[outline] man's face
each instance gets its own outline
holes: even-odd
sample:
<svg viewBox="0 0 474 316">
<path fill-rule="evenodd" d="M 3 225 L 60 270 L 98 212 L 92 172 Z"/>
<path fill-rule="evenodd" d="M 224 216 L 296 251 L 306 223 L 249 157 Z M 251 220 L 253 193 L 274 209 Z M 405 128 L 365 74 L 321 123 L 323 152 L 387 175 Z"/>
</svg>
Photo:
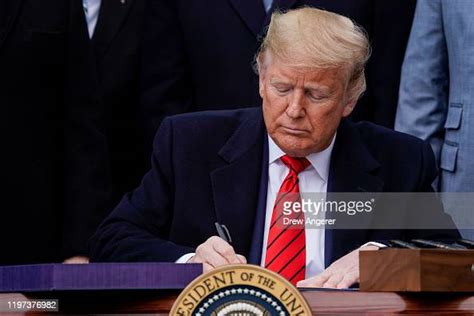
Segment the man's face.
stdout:
<svg viewBox="0 0 474 316">
<path fill-rule="evenodd" d="M 348 93 L 348 81 L 344 70 L 304 68 L 289 66 L 277 59 L 267 55 L 265 58 L 271 58 L 260 70 L 260 94 L 263 100 L 263 114 L 268 133 L 275 142 L 286 154 L 296 157 L 304 157 L 312 153 L 320 152 L 329 146 L 342 118 L 348 116 L 352 111 L 355 101 L 350 99 Z"/>
</svg>

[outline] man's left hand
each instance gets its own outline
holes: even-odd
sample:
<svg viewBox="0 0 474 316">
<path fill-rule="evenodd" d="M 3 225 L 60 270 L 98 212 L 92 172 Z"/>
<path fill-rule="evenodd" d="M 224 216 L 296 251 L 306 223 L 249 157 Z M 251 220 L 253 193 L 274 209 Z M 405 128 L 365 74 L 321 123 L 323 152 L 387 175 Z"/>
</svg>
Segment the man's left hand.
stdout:
<svg viewBox="0 0 474 316">
<path fill-rule="evenodd" d="M 314 277 L 298 282 L 296 286 L 301 287 L 333 288 L 341 289 L 348 288 L 352 285 L 359 282 L 359 250 L 377 250 L 380 248 L 371 244 L 357 249 L 334 262 L 325 270 L 320 274 Z"/>
</svg>

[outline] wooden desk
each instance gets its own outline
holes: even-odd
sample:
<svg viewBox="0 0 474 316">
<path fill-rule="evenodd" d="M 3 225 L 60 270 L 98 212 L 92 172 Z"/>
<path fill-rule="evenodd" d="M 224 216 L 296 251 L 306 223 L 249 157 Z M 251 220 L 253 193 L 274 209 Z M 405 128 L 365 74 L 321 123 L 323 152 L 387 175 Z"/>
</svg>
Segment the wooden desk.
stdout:
<svg viewBox="0 0 474 316">
<path fill-rule="evenodd" d="M 303 292 L 311 307 L 314 314 L 339 314 L 396 313 L 425 314 L 435 311 L 439 314 L 455 313 L 462 314 L 474 314 L 474 293 L 468 294 L 440 294 L 421 293 L 416 294 L 372 293 L 353 291 L 343 291 L 319 290 L 317 291 L 307 291 Z M 141 291 L 125 292 L 83 292 L 27 295 L 19 294 L 0 294 L 0 308 L 5 312 L 6 302 L 13 300 L 20 300 L 38 298 L 54 298 L 59 299 L 59 311 L 63 313 L 148 313 L 167 315 L 179 292 L 167 292 Z"/>
</svg>

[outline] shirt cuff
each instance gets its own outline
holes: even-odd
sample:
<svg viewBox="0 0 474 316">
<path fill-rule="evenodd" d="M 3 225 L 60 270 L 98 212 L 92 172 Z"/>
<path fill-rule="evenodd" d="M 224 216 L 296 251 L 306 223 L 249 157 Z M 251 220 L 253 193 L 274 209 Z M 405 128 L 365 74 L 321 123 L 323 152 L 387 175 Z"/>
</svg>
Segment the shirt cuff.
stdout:
<svg viewBox="0 0 474 316">
<path fill-rule="evenodd" d="M 182 264 L 182 263 L 186 263 L 196 254 L 194 253 L 190 253 L 186 254 L 182 256 L 175 261 L 175 263 Z"/>
<path fill-rule="evenodd" d="M 367 246 L 376 246 L 380 248 L 385 248 L 388 246 L 386 245 L 378 242 L 374 242 L 370 241 L 372 242 L 368 242 L 361 246 L 360 248 Z"/>
</svg>

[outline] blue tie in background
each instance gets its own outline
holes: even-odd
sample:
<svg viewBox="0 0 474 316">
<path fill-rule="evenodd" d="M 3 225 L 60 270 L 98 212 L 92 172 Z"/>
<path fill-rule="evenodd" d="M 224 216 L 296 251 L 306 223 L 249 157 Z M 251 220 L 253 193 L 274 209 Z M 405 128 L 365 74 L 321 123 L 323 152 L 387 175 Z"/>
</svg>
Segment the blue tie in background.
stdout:
<svg viewBox="0 0 474 316">
<path fill-rule="evenodd" d="M 266 12 L 268 13 L 270 10 L 272 6 L 273 2 L 273 0 L 263 0 L 263 4 Z"/>
</svg>

